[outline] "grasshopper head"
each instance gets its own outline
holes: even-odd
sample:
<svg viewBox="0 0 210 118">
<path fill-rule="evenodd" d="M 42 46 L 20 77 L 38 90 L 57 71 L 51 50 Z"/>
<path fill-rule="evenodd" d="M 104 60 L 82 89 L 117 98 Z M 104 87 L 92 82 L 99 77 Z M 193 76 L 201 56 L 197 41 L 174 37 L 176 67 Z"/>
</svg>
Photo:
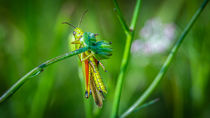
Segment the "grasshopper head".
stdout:
<svg viewBox="0 0 210 118">
<path fill-rule="evenodd" d="M 76 40 L 80 40 L 82 37 L 84 32 L 78 27 L 81 25 L 83 17 L 87 12 L 89 10 L 85 10 L 82 15 L 80 19 L 80 21 L 78 25 L 76 27 L 70 23 L 66 22 L 63 23 L 66 24 L 67 24 L 73 27 L 74 29 L 73 34 Z"/>
</svg>

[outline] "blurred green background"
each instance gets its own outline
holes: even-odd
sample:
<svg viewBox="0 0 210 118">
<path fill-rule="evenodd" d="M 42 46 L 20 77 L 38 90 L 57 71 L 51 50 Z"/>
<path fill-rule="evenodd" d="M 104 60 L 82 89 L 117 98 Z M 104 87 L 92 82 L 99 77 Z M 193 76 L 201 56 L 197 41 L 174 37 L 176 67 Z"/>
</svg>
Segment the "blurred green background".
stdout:
<svg viewBox="0 0 210 118">
<path fill-rule="evenodd" d="M 101 72 L 104 81 L 108 89 L 108 93 L 105 99 L 103 109 L 98 109 L 94 103 L 92 97 L 88 100 L 84 98 L 84 83 L 79 74 L 78 69 L 77 57 L 73 57 L 52 65 L 39 75 L 27 82 L 10 98 L 5 102 L 0 105 L 0 118 L 48 118 L 57 117 L 61 118 L 72 117 L 100 117 L 105 118 L 110 116 L 116 83 L 125 42 L 125 35 L 113 10 L 114 6 L 112 0 L 28 0 L 0 0 L 0 95 L 2 95 L 9 87 L 30 70 L 48 59 L 62 54 L 69 51 L 69 45 L 68 36 L 72 33 L 73 29 L 61 22 L 68 21 L 75 25 L 78 24 L 80 17 L 87 8 L 88 12 L 84 18 L 81 27 L 84 31 L 99 33 L 99 38 L 105 40 L 112 42 L 113 50 L 113 55 L 110 59 L 102 61 L 108 71 L 107 73 Z M 187 36 L 176 57 L 163 80 L 153 94 L 149 97 L 148 101 L 158 98 L 158 102 L 139 111 L 132 114 L 130 117 L 167 118 L 183 118 L 187 117 L 198 118 L 209 118 L 210 116 L 210 54 L 209 55 L 210 47 L 210 5 L 207 6 Z M 203 0 L 142 0 L 140 16 L 137 24 L 136 39 L 133 43 L 131 52 L 131 56 L 122 93 L 119 114 L 123 113 L 142 93 L 155 77 L 168 54 L 172 46 L 196 10 L 201 4 Z M 135 5 L 135 0 L 117 0 L 122 11 L 127 23 L 131 20 L 133 9 Z M 85 105 L 91 107 L 89 113 L 85 111 Z"/>
</svg>

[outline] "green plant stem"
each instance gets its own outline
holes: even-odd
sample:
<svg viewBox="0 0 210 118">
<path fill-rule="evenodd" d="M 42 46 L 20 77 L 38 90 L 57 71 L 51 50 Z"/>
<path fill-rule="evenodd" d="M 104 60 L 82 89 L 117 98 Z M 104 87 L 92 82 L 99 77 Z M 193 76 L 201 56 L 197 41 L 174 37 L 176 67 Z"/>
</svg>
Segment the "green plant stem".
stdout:
<svg viewBox="0 0 210 118">
<path fill-rule="evenodd" d="M 185 37 L 191 28 L 193 24 L 194 24 L 196 20 L 207 4 L 209 0 L 205 0 L 201 6 L 196 12 L 194 15 L 191 19 L 187 26 L 185 28 L 179 39 L 177 41 L 171 51 L 162 67 L 157 75 L 151 84 L 146 90 L 132 106 L 124 113 L 123 113 L 121 117 L 125 117 L 129 115 L 132 111 L 144 102 L 151 94 L 157 86 L 162 78 L 163 78 L 168 69 L 169 65 L 173 62 L 172 61 L 174 58 L 180 46 L 185 38 Z"/>
<path fill-rule="evenodd" d="M 136 112 L 140 110 L 153 104 L 159 101 L 159 98 L 157 98 L 155 99 L 150 101 L 146 103 L 145 103 L 142 105 L 136 108 L 133 112 Z"/>
<path fill-rule="evenodd" d="M 117 15 L 118 18 L 123 28 L 126 33 L 129 32 L 129 29 L 125 21 L 121 12 L 118 4 L 116 0 L 114 0 L 114 4 L 115 8 L 114 10 L 116 11 Z"/>
<path fill-rule="evenodd" d="M 136 5 L 134 10 L 133 15 L 130 26 L 130 30 L 133 31 L 135 31 L 136 27 L 136 25 L 138 18 L 140 10 L 141 0 L 137 0 Z"/>
<path fill-rule="evenodd" d="M 122 89 L 122 87 L 124 79 L 125 72 L 128 64 L 128 60 L 130 53 L 130 46 L 132 41 L 131 40 L 131 36 L 129 35 L 128 34 L 125 47 L 124 52 L 123 59 L 121 64 L 120 73 L 119 72 L 117 84 L 115 92 L 114 101 L 112 111 L 111 117 L 113 118 L 117 117 L 118 113 L 119 106 L 121 93 Z"/>
<path fill-rule="evenodd" d="M 72 56 L 79 54 L 88 50 L 88 49 L 89 48 L 85 47 L 74 51 L 66 53 L 60 56 L 58 56 L 49 60 L 48 60 L 37 67 L 36 67 L 29 72 L 18 80 L 15 84 L 13 84 L 11 88 L 6 91 L 0 98 L 0 103 L 1 103 L 16 92 L 24 83 L 32 77 L 36 76 L 37 75 L 43 71 L 43 69 L 52 64 L 65 59 Z"/>
<path fill-rule="evenodd" d="M 124 50 L 123 58 L 121 64 L 120 72 L 118 76 L 116 90 L 115 88 L 115 93 L 113 105 L 112 110 L 111 117 L 114 118 L 118 116 L 118 112 L 120 100 L 121 93 L 126 71 L 130 55 L 130 50 L 132 42 L 134 38 L 135 31 L 136 25 L 137 20 L 139 15 L 140 7 L 141 0 L 137 0 L 137 1 L 133 15 L 133 17 L 131 21 L 130 28 L 128 31 L 127 26 L 124 21 L 118 5 L 116 0 L 114 0 L 114 4 L 116 8 L 116 10 L 118 14 L 118 18 L 121 24 L 124 29 L 126 36 L 126 42 Z"/>
</svg>

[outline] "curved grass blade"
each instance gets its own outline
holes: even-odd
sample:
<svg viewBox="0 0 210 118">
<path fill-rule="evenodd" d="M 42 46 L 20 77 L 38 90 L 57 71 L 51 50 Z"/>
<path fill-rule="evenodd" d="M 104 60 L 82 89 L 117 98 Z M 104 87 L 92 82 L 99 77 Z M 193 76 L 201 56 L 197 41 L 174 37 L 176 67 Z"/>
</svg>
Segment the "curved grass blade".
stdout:
<svg viewBox="0 0 210 118">
<path fill-rule="evenodd" d="M 43 69 L 52 64 L 65 59 L 72 56 L 79 54 L 88 50 L 88 48 L 86 47 L 82 48 L 81 48 L 77 50 L 63 54 L 63 55 L 53 58 L 49 60 L 48 60 L 37 67 L 36 67 L 29 72 L 18 80 L 15 84 L 11 85 L 13 86 L 9 88 L 0 98 L 0 103 L 1 103 L 14 94 L 24 83 L 32 77 L 33 77 L 39 74 L 43 71 Z"/>
<path fill-rule="evenodd" d="M 134 112 L 133 113 L 137 112 L 142 109 L 149 106 L 154 104 L 155 103 L 159 101 L 159 98 L 157 98 L 155 99 L 150 101 L 138 107 L 130 113 Z M 123 116 L 120 116 L 120 118 L 124 118 L 126 116 L 121 115 Z"/>
</svg>

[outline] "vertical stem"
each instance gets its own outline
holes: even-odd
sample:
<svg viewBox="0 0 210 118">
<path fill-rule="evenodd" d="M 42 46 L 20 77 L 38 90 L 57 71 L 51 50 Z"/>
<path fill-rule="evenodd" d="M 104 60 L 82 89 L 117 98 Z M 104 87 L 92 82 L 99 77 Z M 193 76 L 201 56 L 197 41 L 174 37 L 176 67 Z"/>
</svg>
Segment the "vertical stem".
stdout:
<svg viewBox="0 0 210 118">
<path fill-rule="evenodd" d="M 118 19 L 119 19 L 119 21 L 121 24 L 123 28 L 123 29 L 125 32 L 129 32 L 129 29 L 125 21 L 121 12 L 118 4 L 116 0 L 114 0 L 114 4 L 115 8 L 114 10 L 116 11 Z"/>
<path fill-rule="evenodd" d="M 114 100 L 111 117 L 113 118 L 117 117 L 118 113 L 119 106 L 121 93 L 122 92 L 122 88 L 125 74 L 125 72 L 127 68 L 129 57 L 130 53 L 130 49 L 132 41 L 132 39 L 131 34 L 127 34 L 126 44 L 125 47 L 123 57 L 121 64 L 120 72 L 118 76 L 116 89 L 115 93 Z"/>
<path fill-rule="evenodd" d="M 129 115 L 136 107 L 137 109 L 137 106 L 141 105 L 151 94 L 157 86 L 162 78 L 163 78 L 168 69 L 168 68 L 172 62 L 172 61 L 174 58 L 177 52 L 185 37 L 191 28 L 193 24 L 194 24 L 196 20 L 207 4 L 209 0 L 205 0 L 201 6 L 196 12 L 192 18 L 191 19 L 187 26 L 185 28 L 183 32 L 178 40 L 175 44 L 171 51 L 162 67 L 157 75 L 153 81 L 147 89 L 139 98 L 125 113 L 123 113 L 121 117 L 125 117 Z"/>
<path fill-rule="evenodd" d="M 137 0 L 136 5 L 134 10 L 133 15 L 130 26 L 130 30 L 134 31 L 136 29 L 136 25 L 138 18 L 140 10 L 141 0 Z"/>
<path fill-rule="evenodd" d="M 117 0 L 114 0 L 114 4 L 116 8 L 116 10 L 118 14 L 118 18 L 121 24 L 124 29 L 126 36 L 126 42 L 124 50 L 123 58 L 121 63 L 120 72 L 118 76 L 116 89 L 115 92 L 114 101 L 112 109 L 111 117 L 114 118 L 118 116 L 118 112 L 119 108 L 120 98 L 122 90 L 123 84 L 125 78 L 125 74 L 127 67 L 130 55 L 130 50 L 132 42 L 133 41 L 135 32 L 136 24 L 139 14 L 140 10 L 140 6 L 141 0 L 137 0 L 135 8 L 133 13 L 133 17 L 131 21 L 130 29 L 128 31 L 127 26 L 123 18 L 119 9 L 119 7 L 116 1 Z"/>
</svg>

